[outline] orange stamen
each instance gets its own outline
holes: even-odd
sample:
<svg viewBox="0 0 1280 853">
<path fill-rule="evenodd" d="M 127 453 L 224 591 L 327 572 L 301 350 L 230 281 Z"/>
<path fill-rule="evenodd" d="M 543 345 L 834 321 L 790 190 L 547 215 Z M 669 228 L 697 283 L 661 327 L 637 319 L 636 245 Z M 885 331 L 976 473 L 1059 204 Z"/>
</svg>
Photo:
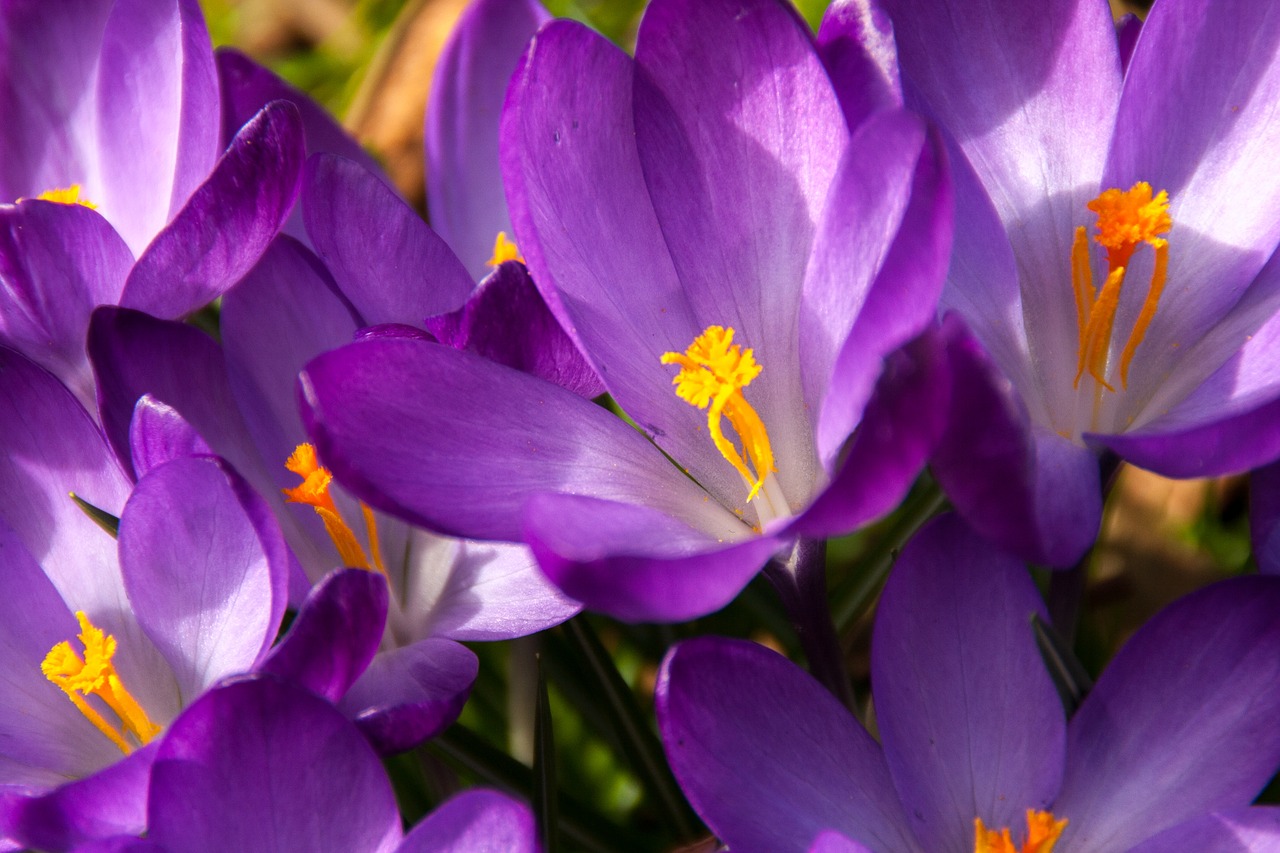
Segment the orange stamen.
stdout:
<svg viewBox="0 0 1280 853">
<path fill-rule="evenodd" d="M 975 853 L 1052 853 L 1054 847 L 1068 824 L 1067 819 L 1056 820 L 1050 812 L 1027 809 L 1026 816 L 1028 830 L 1026 842 L 1019 848 L 1013 843 L 1009 829 L 988 830 L 980 818 L 975 818 L 975 838 L 974 849 Z"/>
<path fill-rule="evenodd" d="M 520 254 L 516 243 L 508 239 L 505 231 L 499 231 L 495 240 L 494 248 L 491 257 L 486 263 L 489 267 L 496 267 L 507 261 L 518 261 L 524 264 L 524 259 Z"/>
<path fill-rule="evenodd" d="M 344 565 L 352 567 L 378 571 L 385 576 L 386 572 L 379 549 L 375 519 L 372 510 L 360 502 L 373 558 L 373 566 L 351 527 L 344 521 L 335 504 L 329 490 L 332 482 L 332 472 L 320 465 L 313 446 L 307 443 L 297 446 L 285 464 L 289 471 L 304 479 L 299 486 L 282 490 L 288 502 L 311 506 L 320 518 Z"/>
</svg>

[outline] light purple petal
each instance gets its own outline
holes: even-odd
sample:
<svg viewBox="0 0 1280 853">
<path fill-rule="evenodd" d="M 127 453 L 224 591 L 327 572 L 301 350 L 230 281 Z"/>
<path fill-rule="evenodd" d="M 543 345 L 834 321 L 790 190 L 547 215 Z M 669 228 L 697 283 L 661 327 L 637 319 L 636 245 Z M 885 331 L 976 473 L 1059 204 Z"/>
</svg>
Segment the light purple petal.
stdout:
<svg viewBox="0 0 1280 853">
<path fill-rule="evenodd" d="M 399 853 L 536 853 L 541 849 L 537 839 L 534 817 L 528 806 L 500 792 L 482 789 L 472 789 L 453 796 L 432 812 L 407 835 L 398 849 Z"/>
<path fill-rule="evenodd" d="M 1002 554 L 974 534 L 952 514 L 935 520 L 912 539 L 894 566 L 878 607 L 872 646 L 872 676 L 879 727 L 886 760 L 917 837 L 925 850 L 957 850 L 972 844 L 975 817 L 994 827 L 1020 824 L 1025 809 L 1045 809 L 1053 802 L 1061 777 L 1067 727 L 1060 700 L 1035 643 L 1030 617 L 1047 618 L 1041 599 L 1023 564 Z"/>
<path fill-rule="evenodd" d="M 822 537 L 843 534 L 889 511 L 902 500 L 937 447 L 946 425 L 947 400 L 951 390 L 942 335 L 932 330 L 889 357 L 863 417 L 827 487 L 797 517 L 788 530 L 805 536 Z"/>
<path fill-rule="evenodd" d="M 117 301 L 134 257 L 105 219 L 83 206 L 33 200 L 12 206 L 0 205 L 0 343 L 15 348 L 60 378 L 88 408 L 94 405 L 93 380 L 84 350 L 91 309 L 100 304 L 111 304 Z"/>
<path fill-rule="evenodd" d="M 368 504 L 425 527 L 456 536 L 515 541 L 521 538 L 521 514 L 528 497 L 539 492 L 566 492 L 631 503 L 644 503 L 714 535 L 740 539 L 748 530 L 736 516 L 713 501 L 633 429 L 607 411 L 551 384 L 442 345 L 403 339 L 369 339 L 320 356 L 309 364 L 299 380 L 307 430 L 338 481 Z"/>
<path fill-rule="evenodd" d="M 117 0 L 104 33 L 97 86 L 97 173 L 85 188 L 137 256 L 178 213 L 209 172 L 218 153 L 218 86 L 209 36 L 196 0 L 170 0 L 161 5 L 151 0 Z"/>
<path fill-rule="evenodd" d="M 274 641 L 284 611 L 289 566 L 283 539 L 266 505 L 237 476 L 212 459 L 186 458 L 159 466 L 138 482 L 121 518 L 119 537 L 121 566 L 129 596 L 140 624 L 165 657 L 176 676 L 179 691 L 187 703 L 224 676 L 247 672 Z"/>
<path fill-rule="evenodd" d="M 836 0 L 826 9 L 817 36 L 816 47 L 836 92 L 848 127 L 853 131 L 871 114 L 882 109 L 899 108 L 904 104 L 892 23 L 879 0 Z"/>
<path fill-rule="evenodd" d="M 849 839 L 839 832 L 833 831 L 823 831 L 809 849 L 809 853 L 875 853 L 862 845 Z"/>
<path fill-rule="evenodd" d="M 426 317 L 460 308 L 473 286 L 473 280 L 451 249 L 383 181 L 365 167 L 332 155 L 320 154 L 309 159 L 304 175 L 302 202 L 306 228 L 318 254 L 332 274 L 339 288 L 359 313 L 361 326 L 395 322 L 420 325 Z"/>
<path fill-rule="evenodd" d="M 213 452 L 201 436 L 190 425 L 178 411 L 148 395 L 138 399 L 130 426 L 129 441 L 131 458 L 137 475 L 141 478 L 152 469 L 172 460 L 192 456 L 211 456 Z"/>
<path fill-rule="evenodd" d="M 1100 524 L 1102 504 L 1097 460 L 1092 451 L 1031 425 L 1019 395 L 973 337 L 952 317 L 949 347 L 953 377 L 950 424 L 931 463 L 933 472 L 959 512 L 978 532 L 1028 561 L 1058 567 L 1073 564 L 1093 542 Z"/>
<path fill-rule="evenodd" d="M 403 596 L 396 619 L 403 623 L 396 629 L 416 638 L 438 636 L 460 641 L 499 640 L 528 635 L 563 622 L 580 611 L 582 605 L 564 595 L 539 572 L 532 554 L 525 546 L 438 537 L 423 530 L 413 530 L 409 546 Z"/>
<path fill-rule="evenodd" d="M 148 810 L 149 838 L 173 850 L 200 851 L 248 850 L 391 851 L 401 838 L 400 817 L 382 765 L 357 730 L 326 702 L 298 688 L 268 677 L 239 681 L 206 694 L 173 723 L 155 759 Z"/>
<path fill-rule="evenodd" d="M 341 701 L 339 707 L 355 720 L 364 734 L 381 754 L 390 754 L 411 748 L 436 735 L 454 722 L 466 701 L 478 671 L 478 659 L 468 648 L 449 640 L 429 638 L 407 646 L 385 650 L 377 655 Z"/>
<path fill-rule="evenodd" d="M 537 0 L 477 0 L 463 12 L 437 62 L 428 101 L 425 126 L 428 212 L 432 226 L 462 260 L 474 280 L 483 279 L 498 231 L 512 232 L 499 166 L 499 122 L 508 84 L 529 38 L 551 17 Z"/>
<path fill-rule="evenodd" d="M 330 701 L 337 702 L 366 668 L 377 650 L 383 635 L 387 610 L 387 583 L 379 574 L 362 569 L 346 569 L 328 574 L 311 592 L 301 606 L 288 632 L 270 652 L 258 669 L 296 682 Z"/>
<path fill-rule="evenodd" d="M 1055 811 L 1072 819 L 1060 843 L 1072 848 L 1121 850 L 1194 815 L 1249 805 L 1280 765 L 1280 732 L 1274 724 L 1280 709 L 1280 693 L 1267 687 L 1280 680 L 1280 579 L 1254 576 L 1221 582 L 1182 599 L 1161 612 L 1134 635 L 1112 661 L 1069 724 L 1066 773 Z"/>
<path fill-rule="evenodd" d="M 525 508 L 525 538 L 547 577 L 569 595 L 589 608 L 630 622 L 682 622 L 721 609 L 733 599 L 785 542 L 771 536 L 757 536 L 733 544 L 718 540 L 652 508 L 582 496 L 545 494 L 533 496 Z"/>
<path fill-rule="evenodd" d="M 1280 807 L 1253 807 L 1199 817 L 1178 825 L 1132 848 L 1131 853 L 1241 853 L 1270 851 L 1280 849 Z"/>
<path fill-rule="evenodd" d="M 669 652 L 660 669 L 655 698 L 659 727 L 669 762 L 691 804 L 716 835 L 735 851 L 770 853 L 805 851 L 824 829 L 834 829 L 877 850 L 917 851 L 877 743 L 825 688 L 775 652 L 745 641 L 708 637 L 683 642 Z"/>
<path fill-rule="evenodd" d="M 212 171 L 170 223 L 143 252 L 127 281 L 119 304 L 167 319 L 178 319 L 212 301 L 237 282 L 252 267 L 280 229 L 295 201 L 304 153 L 300 118 L 294 106 L 278 101 L 264 108 L 255 119 L 245 126 Z"/>
<path fill-rule="evenodd" d="M 463 307 L 454 312 L 426 319 L 425 326 L 438 341 L 458 349 L 466 349 L 492 360 L 555 383 L 589 399 L 604 393 L 604 385 L 550 311 L 522 263 L 508 262 L 502 264 L 481 281 Z"/>
</svg>

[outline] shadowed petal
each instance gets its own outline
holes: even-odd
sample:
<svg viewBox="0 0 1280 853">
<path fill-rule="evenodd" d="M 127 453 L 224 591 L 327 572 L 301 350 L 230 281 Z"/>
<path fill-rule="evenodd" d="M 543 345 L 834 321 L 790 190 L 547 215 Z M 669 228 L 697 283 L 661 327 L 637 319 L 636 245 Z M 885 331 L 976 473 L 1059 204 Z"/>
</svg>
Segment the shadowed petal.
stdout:
<svg viewBox="0 0 1280 853">
<path fill-rule="evenodd" d="M 852 132 L 871 114 L 882 109 L 900 108 L 904 104 L 892 23 L 879 0 L 836 0 L 826 9 L 817 35 L 816 46 L 839 100 L 848 127 Z"/>
<path fill-rule="evenodd" d="M 1273 464 L 1257 469 L 1251 474 L 1249 488 L 1251 541 L 1254 555 L 1262 572 L 1280 575 L 1280 530 L 1276 529 L 1280 521 L 1280 464 Z"/>
<path fill-rule="evenodd" d="M 478 853 L 482 851 L 509 853 L 538 853 L 540 846 L 537 841 L 535 821 L 532 812 L 527 805 L 500 792 L 481 789 L 472 789 L 455 795 L 442 804 L 411 831 L 398 849 L 399 853 Z"/>
</svg>

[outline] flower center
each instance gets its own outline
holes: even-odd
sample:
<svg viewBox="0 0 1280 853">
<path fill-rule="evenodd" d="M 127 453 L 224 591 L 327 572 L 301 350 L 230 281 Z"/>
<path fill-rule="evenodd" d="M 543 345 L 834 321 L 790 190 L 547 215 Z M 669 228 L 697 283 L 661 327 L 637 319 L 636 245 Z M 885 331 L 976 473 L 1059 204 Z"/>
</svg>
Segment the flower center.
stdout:
<svg viewBox="0 0 1280 853">
<path fill-rule="evenodd" d="M 369 507 L 360 502 L 372 561 L 368 557 L 352 529 L 341 516 L 329 491 L 333 476 L 328 469 L 320 465 L 313 445 L 304 443 L 297 446 L 285 464 L 288 470 L 304 479 L 297 487 L 282 490 L 288 502 L 309 505 L 321 519 L 344 564 L 351 567 L 374 570 L 386 576 L 387 572 L 380 552 L 375 515 Z"/>
<path fill-rule="evenodd" d="M 47 679 L 62 689 L 81 713 L 127 756 L 137 746 L 148 744 L 162 729 L 151 722 L 142 708 L 124 687 L 111 661 L 117 649 L 116 639 L 94 626 L 83 611 L 75 613 L 81 629 L 78 637 L 84 649 L 83 659 L 72 647 L 68 640 L 54 645 L 41 663 L 41 670 Z M 116 716 L 121 723 L 118 727 L 111 724 L 86 700 L 89 695 L 97 696 Z"/>
<path fill-rule="evenodd" d="M 92 209 L 97 209 L 97 205 L 91 201 L 80 196 L 81 185 L 77 183 L 65 188 L 57 188 L 41 192 L 36 199 L 71 205 L 76 204 Z"/>
<path fill-rule="evenodd" d="M 749 488 L 748 501 L 755 499 L 769 475 L 777 471 L 767 431 L 758 414 L 741 393 L 761 372 L 762 366 L 755 361 L 752 350 L 732 343 L 735 329 L 710 325 L 691 344 L 684 353 L 668 352 L 661 356 L 661 364 L 678 364 L 681 369 L 672 382 L 680 398 L 701 409 L 707 409 L 709 434 L 720 453 L 739 473 Z M 721 417 L 727 418 L 743 446 L 743 452 L 750 462 L 750 468 L 736 447 L 724 434 L 721 427 Z"/>
<path fill-rule="evenodd" d="M 1054 847 L 1068 823 L 1067 819 L 1056 820 L 1050 812 L 1028 809 L 1025 814 L 1028 828 L 1026 841 L 1021 847 L 1015 846 L 1008 828 L 998 830 L 988 830 L 980 818 L 975 818 L 975 836 L 974 849 L 975 853 L 1052 853 Z"/>
<path fill-rule="evenodd" d="M 486 264 L 491 267 L 497 267 L 508 261 L 517 261 L 524 264 L 524 259 L 520 254 L 516 243 L 508 239 L 505 231 L 499 231 L 496 238 L 492 255 Z"/>
<path fill-rule="evenodd" d="M 1090 264 L 1086 227 L 1080 226 L 1076 230 L 1072 251 L 1072 275 L 1079 331 L 1078 367 L 1074 385 L 1076 389 L 1086 368 L 1101 387 L 1114 392 L 1115 388 L 1106 378 L 1113 325 L 1127 266 L 1135 249 L 1144 242 L 1155 250 L 1155 264 L 1146 299 L 1121 354 L 1119 372 L 1122 387 L 1127 387 L 1127 374 L 1133 357 L 1156 313 L 1159 298 L 1165 284 L 1168 264 L 1168 242 L 1163 237 L 1172 227 L 1167 192 L 1161 191 L 1153 197 L 1150 184 L 1138 181 L 1127 191 L 1109 188 L 1086 206 L 1098 216 L 1096 241 L 1106 249 L 1109 271 L 1100 293 L 1095 290 Z"/>
</svg>

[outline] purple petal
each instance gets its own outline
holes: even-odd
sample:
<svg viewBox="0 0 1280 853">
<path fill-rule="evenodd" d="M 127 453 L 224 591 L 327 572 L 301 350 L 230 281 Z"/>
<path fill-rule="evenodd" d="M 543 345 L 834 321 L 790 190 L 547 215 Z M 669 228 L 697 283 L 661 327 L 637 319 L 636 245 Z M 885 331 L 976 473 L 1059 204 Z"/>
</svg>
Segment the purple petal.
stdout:
<svg viewBox="0 0 1280 853">
<path fill-rule="evenodd" d="M 472 789 L 453 796 L 432 812 L 408 834 L 397 853 L 473 853 L 477 851 L 490 851 L 506 853 L 536 853 L 540 850 L 533 814 L 527 805 L 498 791 Z"/>
<path fill-rule="evenodd" d="M 480 282 L 463 307 L 456 311 L 427 319 L 426 328 L 440 342 L 458 349 L 466 349 L 497 362 L 557 384 L 589 399 L 604 393 L 604 385 L 551 313 L 523 264 L 508 262 L 501 265 Z"/>
<path fill-rule="evenodd" d="M 400 820 L 392 791 L 380 762 L 356 729 L 327 703 L 298 688 L 266 677 L 240 681 L 207 693 L 173 723 L 155 759 L 148 810 L 149 838 L 171 849 L 198 851 L 303 849 L 317 851 L 380 851 L 394 849 L 401 836 Z"/>
<path fill-rule="evenodd" d="M 425 317 L 450 311 L 464 304 L 474 281 L 446 243 L 429 228 L 408 205 L 371 171 L 353 162 L 322 153 L 308 160 L 303 184 L 302 203 L 307 232 L 340 289 L 359 314 L 361 326 L 395 322 L 419 325 Z"/>
<path fill-rule="evenodd" d="M 8 836 L 24 847 L 52 850 L 66 849 L 94 839 L 124 834 L 136 835 L 145 830 L 148 789 L 153 761 L 157 753 L 156 743 L 137 750 L 94 775 L 71 782 L 43 796 L 33 797 L 0 794 L 0 837 Z"/>
<path fill-rule="evenodd" d="M 296 107 L 279 101 L 266 107 L 240 132 L 209 175 L 174 218 L 140 256 L 125 286 L 120 304 L 168 319 L 177 319 L 209 303 L 237 282 L 255 263 L 282 226 L 295 200 L 304 153 L 300 119 Z"/>
<path fill-rule="evenodd" d="M 1132 848 L 1131 853 L 1239 853 L 1243 851 L 1264 851 L 1280 849 L 1280 807 L 1254 807 L 1198 817 L 1180 824 Z"/>
<path fill-rule="evenodd" d="M 940 333 L 929 332 L 885 359 L 885 366 L 862 420 L 829 484 L 797 518 L 787 530 L 806 536 L 823 537 L 845 533 L 889 511 L 903 499 L 935 449 L 943 433 L 950 382 Z"/>
<path fill-rule="evenodd" d="M 1117 24 L 1117 40 L 1122 70 L 1127 71 L 1129 65 L 1132 58 L 1133 52 L 1142 29 L 1142 19 L 1135 14 L 1131 12 L 1123 15 Z"/>
<path fill-rule="evenodd" d="M 0 417 L 0 495 L 0 518 L 4 518 L 38 562 L 69 606 L 86 611 L 96 621 L 100 614 L 123 614 L 129 610 L 118 569 L 115 541 L 84 514 L 68 496 L 71 491 L 93 505 L 119 517 L 131 486 L 94 423 L 73 396 L 54 377 L 13 351 L 0 346 L 0 410 L 21 415 Z"/>
<path fill-rule="evenodd" d="M 388 602 L 386 580 L 376 573 L 361 569 L 345 569 L 327 575 L 311 592 L 303 603 L 288 632 L 257 669 L 296 682 L 332 702 L 337 702 L 364 671 L 378 649 L 385 626 Z"/>
<path fill-rule="evenodd" d="M 1251 541 L 1254 555 L 1262 572 L 1272 574 L 1280 574 L 1280 538 L 1277 526 L 1280 522 L 1280 464 L 1274 464 L 1255 470 L 1251 475 L 1249 488 Z"/>
<path fill-rule="evenodd" d="M 735 851 L 805 851 L 824 829 L 834 829 L 877 850 L 916 850 L 878 745 L 824 687 L 776 653 L 746 641 L 707 637 L 682 642 L 667 654 L 659 673 L 655 699 L 659 727 L 670 764 L 691 804 L 716 835 Z"/>
<path fill-rule="evenodd" d="M 670 622 L 684 621 L 719 610 L 730 602 L 784 543 L 775 537 L 758 535 L 736 543 L 725 543 L 651 508 L 581 496 L 544 494 L 535 496 L 525 508 L 525 536 L 544 573 L 569 596 L 582 602 L 586 607 L 631 622 L 653 621 Z"/>
<path fill-rule="evenodd" d="M 211 456 L 213 452 L 203 439 L 178 411 L 148 395 L 138 399 L 130 426 L 129 441 L 131 458 L 137 475 L 142 478 L 152 469 L 172 460 L 192 456 Z"/>
<path fill-rule="evenodd" d="M 97 84 L 97 115 L 98 175 L 86 188 L 136 254 L 141 254 L 155 235 L 175 217 L 210 171 L 218 151 L 218 87 L 209 36 L 196 0 L 172 0 L 161 5 L 149 0 L 119 0 L 114 6 L 104 34 Z"/>
<path fill-rule="evenodd" d="M 428 210 L 432 226 L 465 264 L 473 280 L 484 279 L 496 235 L 501 231 L 512 232 L 499 166 L 499 122 L 509 82 L 527 42 L 550 16 L 536 0 L 479 0 L 464 10 L 437 62 L 428 101 L 425 126 Z"/>
<path fill-rule="evenodd" d="M 1031 425 L 1019 395 L 968 332 L 953 316 L 948 349 L 952 366 L 951 422 L 931 463 L 933 472 L 959 512 L 978 532 L 1028 561 L 1053 566 L 1073 564 L 1094 541 L 1101 518 L 1101 492 L 1097 461 L 1092 451 Z"/>
<path fill-rule="evenodd" d="M 873 636 L 872 676 L 878 722 L 887 763 L 917 836 L 926 850 L 962 849 L 972 842 L 975 817 L 993 827 L 1020 823 L 1025 809 L 1045 809 L 1052 803 L 1061 778 L 1066 725 L 1061 703 L 1036 645 L 1030 624 L 1032 615 L 1048 616 L 1025 567 L 978 538 L 954 515 L 934 520 L 912 539 L 899 558 L 882 595 Z"/>
<path fill-rule="evenodd" d="M 225 676 L 247 672 L 274 641 L 284 611 L 289 566 L 283 539 L 266 505 L 236 476 L 211 459 L 179 459 L 155 469 L 138 482 L 121 518 L 119 540 L 122 573 L 137 619 L 173 669 L 181 695 L 192 698 Z"/>
<path fill-rule="evenodd" d="M 809 849 L 809 853 L 875 853 L 862 845 L 849 839 L 839 832 L 831 831 L 825 831 L 818 836 L 814 843 Z"/>
<path fill-rule="evenodd" d="M 322 355 L 309 364 L 299 380 L 304 419 L 319 453 L 341 483 L 370 505 L 430 529 L 462 537 L 515 541 L 521 538 L 521 513 L 529 496 L 542 492 L 567 492 L 623 502 L 644 503 L 712 534 L 739 539 L 747 530 L 738 518 L 713 501 L 640 435 L 610 413 L 554 385 L 445 346 L 404 339 L 371 339 Z"/>
<path fill-rule="evenodd" d="M 903 107 L 903 97 L 892 23 L 879 0 L 837 0 L 826 9 L 819 29 L 816 46 L 837 95 L 848 127 L 853 131 L 873 112 Z"/>
<path fill-rule="evenodd" d="M 87 407 L 94 404 L 93 379 L 85 354 L 85 340 L 91 311 L 96 305 L 116 303 L 133 260 L 128 248 L 103 217 L 85 207 L 33 200 L 12 206 L 0 204 L 0 342 L 18 350 L 60 378 Z"/>
<path fill-rule="evenodd" d="M 1122 647 L 1069 723 L 1068 758 L 1062 790 L 1054 811 L 1072 818 L 1061 843 L 1078 849 L 1124 849 L 1191 816 L 1249 805 L 1280 765 L 1280 732 L 1273 723 L 1280 712 L 1280 693 L 1258 689 L 1280 678 L 1280 579 L 1254 576 L 1221 582 L 1182 599 L 1161 612 Z"/>
<path fill-rule="evenodd" d="M 442 538 L 418 529 L 412 534 L 404 600 L 399 603 L 406 630 L 414 637 L 438 636 L 460 641 L 499 640 L 524 636 L 564 622 L 580 610 L 582 605 L 564 595 L 539 571 L 530 550 L 524 546 Z"/>
<path fill-rule="evenodd" d="M 377 655 L 342 700 L 339 707 L 356 721 L 363 733 L 380 753 L 386 755 L 412 748 L 442 731 L 455 721 L 467 699 L 478 671 L 478 659 L 468 648 L 449 640 L 429 638 L 407 646 L 385 650 Z"/>
<path fill-rule="evenodd" d="M 807 405 L 820 413 L 817 433 L 819 456 L 829 465 L 856 424 L 874 385 L 883 357 L 915 336 L 933 322 L 945 274 L 950 237 L 950 191 L 940 146 L 927 136 L 923 124 L 909 113 L 894 111 L 875 117 L 853 136 L 835 180 L 819 228 L 807 274 L 800 318 L 800 352 L 804 367 L 802 373 Z"/>
</svg>

